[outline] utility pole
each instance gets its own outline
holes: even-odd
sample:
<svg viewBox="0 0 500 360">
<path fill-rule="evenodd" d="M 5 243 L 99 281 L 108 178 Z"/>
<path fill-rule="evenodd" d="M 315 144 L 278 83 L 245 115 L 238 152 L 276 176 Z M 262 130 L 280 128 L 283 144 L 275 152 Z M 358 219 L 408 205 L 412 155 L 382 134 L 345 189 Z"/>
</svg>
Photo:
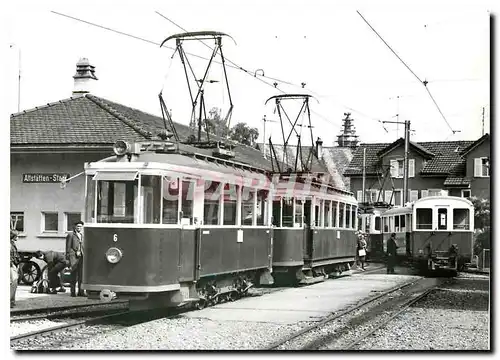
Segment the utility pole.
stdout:
<svg viewBox="0 0 500 360">
<path fill-rule="evenodd" d="M 263 119 L 262 119 L 264 124 L 263 125 L 263 155 L 267 160 L 266 149 L 266 122 L 277 122 L 274 120 L 268 120 L 266 119 L 266 115 L 264 115 Z"/>
<path fill-rule="evenodd" d="M 10 48 L 17 47 L 18 53 L 18 105 L 17 103 L 18 112 L 20 112 L 20 102 L 21 84 L 21 49 L 15 44 L 10 44 Z"/>
<path fill-rule="evenodd" d="M 410 123 L 409 119 L 404 121 L 405 129 L 405 138 L 404 136 L 405 144 L 404 160 L 403 179 L 403 205 L 407 203 L 409 199 L 408 188 L 409 163 L 408 154 L 409 156 L 409 149 L 410 127 Z M 398 124 L 402 122 L 394 121 L 383 121 L 383 123 L 394 123 Z"/>
<path fill-rule="evenodd" d="M 484 136 L 484 113 L 485 109 L 483 106 L 482 111 L 482 136 Z"/>
<path fill-rule="evenodd" d="M 365 203 L 365 191 L 366 173 L 366 148 L 367 147 L 363 148 L 363 160 L 362 185 L 362 203 Z"/>
</svg>

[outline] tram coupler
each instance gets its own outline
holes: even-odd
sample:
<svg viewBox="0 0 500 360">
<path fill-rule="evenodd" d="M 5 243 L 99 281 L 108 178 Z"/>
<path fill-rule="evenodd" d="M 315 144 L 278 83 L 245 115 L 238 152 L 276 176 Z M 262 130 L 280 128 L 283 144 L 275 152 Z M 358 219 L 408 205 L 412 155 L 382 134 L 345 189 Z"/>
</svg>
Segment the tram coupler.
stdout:
<svg viewBox="0 0 500 360">
<path fill-rule="evenodd" d="M 117 297 L 116 293 L 108 289 L 104 289 L 100 291 L 99 296 L 99 297 L 102 302 L 111 302 L 112 300 L 117 298 Z"/>
</svg>

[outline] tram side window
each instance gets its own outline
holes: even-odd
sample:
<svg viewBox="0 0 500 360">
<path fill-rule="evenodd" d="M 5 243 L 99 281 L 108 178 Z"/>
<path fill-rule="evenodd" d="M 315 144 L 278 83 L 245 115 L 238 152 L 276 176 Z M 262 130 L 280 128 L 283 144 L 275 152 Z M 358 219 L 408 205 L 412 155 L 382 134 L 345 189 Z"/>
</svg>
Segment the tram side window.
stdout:
<svg viewBox="0 0 500 360">
<path fill-rule="evenodd" d="M 91 176 L 87 176 L 87 186 L 86 190 L 87 192 L 85 200 L 85 222 L 89 222 L 91 223 L 95 222 L 95 195 L 96 181 L 92 181 L 93 175 L 89 175 Z"/>
<path fill-rule="evenodd" d="M 267 225 L 268 220 L 266 214 L 267 214 L 266 209 L 267 202 L 269 191 L 267 190 L 258 190 L 257 193 L 257 224 L 255 224 L 259 226 L 263 226 Z"/>
<path fill-rule="evenodd" d="M 469 230 L 470 225 L 469 220 L 470 220 L 469 209 L 464 209 L 457 208 L 453 209 L 453 229 L 468 230 Z"/>
<path fill-rule="evenodd" d="M 387 217 L 383 217 L 383 220 L 384 232 L 387 233 L 389 232 L 389 218 Z"/>
<path fill-rule="evenodd" d="M 448 221 L 447 220 L 447 209 L 445 208 L 439 208 L 438 211 L 438 230 L 446 230 Z"/>
<path fill-rule="evenodd" d="M 316 227 L 320 227 L 321 226 L 321 222 L 322 212 L 321 210 L 323 205 L 323 200 L 319 199 L 316 199 L 314 208 L 315 214 L 315 225 Z"/>
<path fill-rule="evenodd" d="M 253 225 L 254 204 L 255 196 L 255 190 L 247 187 L 242 188 L 241 211 L 241 225 Z"/>
<path fill-rule="evenodd" d="M 160 176 L 142 175 L 141 179 L 141 183 L 143 198 L 143 223 L 149 224 L 153 223 L 158 225 L 160 222 L 160 218 L 161 206 L 160 202 L 161 198 L 161 183 Z"/>
<path fill-rule="evenodd" d="M 220 182 L 212 181 L 205 181 L 204 202 L 204 212 L 203 225 L 219 225 L 219 209 L 220 201 L 222 190 L 222 186 Z"/>
<path fill-rule="evenodd" d="M 394 217 L 394 225 L 395 229 L 394 230 L 395 232 L 399 232 L 401 231 L 400 226 L 400 216 L 398 215 Z"/>
<path fill-rule="evenodd" d="M 337 208 L 338 202 L 336 201 L 332 201 L 332 226 L 335 227 L 339 227 L 339 225 L 337 223 Z"/>
<path fill-rule="evenodd" d="M 162 224 L 178 224 L 178 215 L 179 207 L 178 209 L 179 199 L 179 182 L 178 178 L 168 177 L 163 177 L 163 205 Z"/>
<path fill-rule="evenodd" d="M 351 226 L 351 206 L 350 204 L 346 204 L 346 215 L 345 228 L 350 228 Z"/>
<path fill-rule="evenodd" d="M 324 203 L 324 218 L 323 223 L 324 227 L 331 227 L 331 223 L 330 208 L 331 201 L 329 200 L 325 200 Z"/>
<path fill-rule="evenodd" d="M 345 203 L 340 202 L 339 205 L 339 222 L 338 226 L 341 228 L 344 228 L 345 226 L 344 221 L 344 217 Z"/>
<path fill-rule="evenodd" d="M 272 212 L 273 210 L 272 217 L 272 225 L 277 227 L 281 227 L 281 198 L 277 197 L 276 196 L 273 200 L 272 207 Z"/>
<path fill-rule="evenodd" d="M 296 204 L 295 207 L 295 220 L 294 226 L 297 227 L 302 227 L 303 225 L 303 200 L 299 199 L 295 199 Z"/>
<path fill-rule="evenodd" d="M 109 181 L 99 180 L 97 186 L 98 186 L 97 203 L 97 223 L 137 223 L 138 221 L 137 211 L 138 207 L 137 201 L 138 187 L 138 181 Z"/>
<path fill-rule="evenodd" d="M 293 227 L 293 198 L 283 198 L 282 205 L 282 227 Z"/>
<path fill-rule="evenodd" d="M 401 215 L 400 218 L 400 231 L 402 232 L 406 232 L 406 227 L 405 216 L 408 216 L 406 215 Z"/>
<path fill-rule="evenodd" d="M 181 205 L 181 214 L 183 223 L 193 225 L 193 210 L 194 200 L 195 182 L 191 181 L 183 180 L 182 183 L 182 187 L 181 192 L 182 190 Z"/>
<path fill-rule="evenodd" d="M 374 219 L 374 230 L 379 231 L 381 230 L 381 217 L 379 216 L 375 216 Z"/>
<path fill-rule="evenodd" d="M 351 218 L 352 224 L 351 228 L 355 229 L 356 227 L 356 223 L 355 223 L 357 215 L 357 207 L 353 205 L 352 204 Z"/>
<path fill-rule="evenodd" d="M 238 186 L 233 184 L 228 184 L 226 183 L 224 187 L 224 202 L 223 206 L 224 208 L 224 212 L 223 225 L 236 225 L 237 204 L 238 190 Z"/>
<path fill-rule="evenodd" d="M 420 208 L 416 210 L 416 229 L 432 229 L 432 209 L 424 208 Z"/>
</svg>

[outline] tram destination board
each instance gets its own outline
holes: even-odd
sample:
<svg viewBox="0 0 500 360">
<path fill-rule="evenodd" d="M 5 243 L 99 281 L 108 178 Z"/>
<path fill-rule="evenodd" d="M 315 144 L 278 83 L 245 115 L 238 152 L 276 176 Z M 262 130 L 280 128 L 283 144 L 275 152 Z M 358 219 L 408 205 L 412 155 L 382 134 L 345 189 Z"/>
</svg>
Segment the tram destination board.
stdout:
<svg viewBox="0 0 500 360">
<path fill-rule="evenodd" d="M 64 173 L 28 173 L 22 175 L 22 179 L 23 183 L 58 183 L 70 177 L 70 174 Z"/>
</svg>

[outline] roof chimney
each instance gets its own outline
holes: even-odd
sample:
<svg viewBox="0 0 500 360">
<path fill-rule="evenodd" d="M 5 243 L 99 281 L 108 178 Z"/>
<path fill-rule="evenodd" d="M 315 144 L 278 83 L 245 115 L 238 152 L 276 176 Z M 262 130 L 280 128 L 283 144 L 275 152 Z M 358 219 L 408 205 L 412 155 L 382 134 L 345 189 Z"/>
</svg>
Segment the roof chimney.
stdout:
<svg viewBox="0 0 500 360">
<path fill-rule="evenodd" d="M 318 137 L 316 141 L 316 151 L 318 159 L 320 159 L 320 161 L 323 157 L 322 150 L 323 141 Z"/>
<path fill-rule="evenodd" d="M 77 64 L 76 74 L 73 76 L 74 80 L 74 88 L 72 93 L 72 97 L 85 95 L 85 94 L 90 92 L 91 85 L 91 80 L 98 80 L 94 73 L 95 71 L 95 67 L 89 64 L 88 58 L 80 58 Z"/>
</svg>

